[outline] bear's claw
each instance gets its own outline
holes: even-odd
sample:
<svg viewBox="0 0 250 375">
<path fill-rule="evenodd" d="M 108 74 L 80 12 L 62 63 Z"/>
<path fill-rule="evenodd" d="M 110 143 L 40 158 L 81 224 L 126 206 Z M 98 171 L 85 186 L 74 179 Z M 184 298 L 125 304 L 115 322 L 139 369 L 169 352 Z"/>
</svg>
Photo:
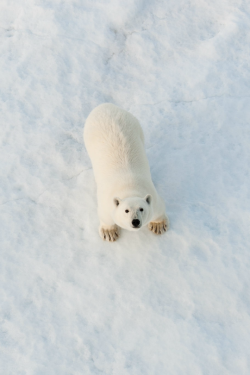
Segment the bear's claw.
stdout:
<svg viewBox="0 0 250 375">
<path fill-rule="evenodd" d="M 117 240 L 119 237 L 119 231 L 117 226 L 113 226 L 108 228 L 106 227 L 100 227 L 99 233 L 100 233 L 101 238 L 105 241 L 113 242 Z"/>
<path fill-rule="evenodd" d="M 167 219 L 165 219 L 159 222 L 150 222 L 148 225 L 149 230 L 158 235 L 161 234 L 165 233 L 168 229 L 169 227 L 169 223 Z"/>
</svg>

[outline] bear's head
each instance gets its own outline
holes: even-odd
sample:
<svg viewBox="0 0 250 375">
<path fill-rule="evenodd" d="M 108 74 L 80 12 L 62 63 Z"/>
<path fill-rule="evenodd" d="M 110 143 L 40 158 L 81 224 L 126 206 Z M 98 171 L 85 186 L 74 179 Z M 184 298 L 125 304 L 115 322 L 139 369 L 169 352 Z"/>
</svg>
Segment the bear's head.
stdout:
<svg viewBox="0 0 250 375">
<path fill-rule="evenodd" d="M 122 200 L 117 197 L 113 200 L 114 204 L 113 219 L 116 224 L 122 228 L 133 231 L 139 230 L 143 226 L 149 223 L 151 216 L 152 209 L 151 206 L 151 195 L 147 195 L 145 198 L 135 197 L 129 197 Z"/>
</svg>

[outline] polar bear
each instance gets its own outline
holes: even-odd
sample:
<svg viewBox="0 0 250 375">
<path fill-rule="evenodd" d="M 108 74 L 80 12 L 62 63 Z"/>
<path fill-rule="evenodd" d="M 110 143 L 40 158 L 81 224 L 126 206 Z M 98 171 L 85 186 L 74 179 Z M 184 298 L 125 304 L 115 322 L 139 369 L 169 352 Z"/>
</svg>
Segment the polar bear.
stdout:
<svg viewBox="0 0 250 375">
<path fill-rule="evenodd" d="M 161 234 L 167 231 L 169 224 L 165 211 L 165 207 L 164 202 L 157 192 L 151 178 L 150 169 L 145 150 L 144 143 L 144 137 L 141 126 L 136 118 L 128 112 L 110 103 L 104 103 L 95 108 L 89 115 L 86 121 L 84 129 L 84 142 L 92 163 L 95 178 L 97 186 L 98 213 L 100 221 L 99 233 L 102 239 L 108 241 L 116 241 L 122 228 L 132 231 L 137 231 L 146 224 L 150 230 L 156 234 Z"/>
</svg>

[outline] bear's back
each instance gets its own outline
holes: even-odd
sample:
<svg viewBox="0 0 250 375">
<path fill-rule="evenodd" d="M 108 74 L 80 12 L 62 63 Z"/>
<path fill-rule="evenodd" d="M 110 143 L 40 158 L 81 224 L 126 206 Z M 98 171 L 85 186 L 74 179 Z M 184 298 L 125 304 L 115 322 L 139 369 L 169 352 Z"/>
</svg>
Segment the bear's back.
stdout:
<svg viewBox="0 0 250 375">
<path fill-rule="evenodd" d="M 98 106 L 91 112 L 86 121 L 84 131 L 84 139 L 87 150 L 91 159 L 95 175 L 97 179 L 103 175 L 111 175 L 115 172 L 125 172 L 129 170 L 135 172 L 146 168 L 148 173 L 149 168 L 144 147 L 144 136 L 140 125 L 137 119 L 128 112 L 110 103 L 106 103 Z"/>
</svg>

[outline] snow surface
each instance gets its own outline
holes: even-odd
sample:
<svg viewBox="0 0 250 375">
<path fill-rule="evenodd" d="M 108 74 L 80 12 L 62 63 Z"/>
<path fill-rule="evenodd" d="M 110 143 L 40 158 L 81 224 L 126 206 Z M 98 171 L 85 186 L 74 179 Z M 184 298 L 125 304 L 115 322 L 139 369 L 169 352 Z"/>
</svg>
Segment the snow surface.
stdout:
<svg viewBox="0 0 250 375">
<path fill-rule="evenodd" d="M 0 273 L 0 375 L 101 375 L 199 375 L 250 374 L 250 166 L 250 1 L 238 0 L 118 0 L 0 0 L 0 113 L 1 117 L 0 234 L 1 254 Z M 124 231 L 118 243 L 105 243 L 99 238 L 95 183 L 90 161 L 83 144 L 82 131 L 86 117 L 94 107 L 103 102 L 112 102 L 130 111 L 140 120 L 145 133 L 147 153 L 156 187 L 165 200 L 172 228 L 165 236 L 157 237 L 145 228 L 138 233 Z"/>
</svg>

